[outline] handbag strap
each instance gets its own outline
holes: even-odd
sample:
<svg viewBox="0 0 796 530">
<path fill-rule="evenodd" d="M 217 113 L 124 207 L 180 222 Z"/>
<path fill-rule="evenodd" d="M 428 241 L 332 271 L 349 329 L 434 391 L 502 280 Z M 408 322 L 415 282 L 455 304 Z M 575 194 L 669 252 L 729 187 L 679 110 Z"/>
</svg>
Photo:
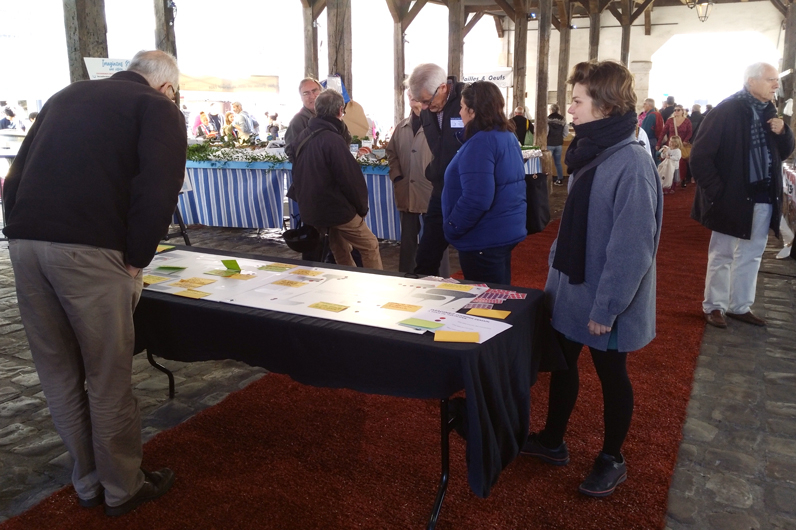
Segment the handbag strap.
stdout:
<svg viewBox="0 0 796 530">
<path fill-rule="evenodd" d="M 569 186 L 569 190 L 573 186 L 580 176 L 593 167 L 597 166 L 614 153 L 627 146 L 634 144 L 641 145 L 638 141 L 632 140 L 627 141 L 627 142 L 608 148 L 601 153 L 593 160 L 577 171 L 573 178 L 571 179 L 571 183 Z"/>
</svg>

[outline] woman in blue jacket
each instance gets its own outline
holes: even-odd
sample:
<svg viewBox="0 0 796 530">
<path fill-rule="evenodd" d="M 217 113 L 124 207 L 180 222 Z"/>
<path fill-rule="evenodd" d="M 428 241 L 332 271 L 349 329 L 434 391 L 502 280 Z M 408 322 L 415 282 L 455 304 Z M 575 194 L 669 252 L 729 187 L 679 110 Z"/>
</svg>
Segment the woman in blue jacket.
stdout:
<svg viewBox="0 0 796 530">
<path fill-rule="evenodd" d="M 464 143 L 446 169 L 442 197 L 443 223 L 446 239 L 458 250 L 460 263 L 466 280 L 511 284 L 511 253 L 516 244 L 525 238 L 526 203 L 525 178 L 520 146 L 512 131 L 513 125 L 503 114 L 504 100 L 497 86 L 490 82 L 476 82 L 462 90 L 461 105 L 461 117 L 464 124 Z"/>
</svg>

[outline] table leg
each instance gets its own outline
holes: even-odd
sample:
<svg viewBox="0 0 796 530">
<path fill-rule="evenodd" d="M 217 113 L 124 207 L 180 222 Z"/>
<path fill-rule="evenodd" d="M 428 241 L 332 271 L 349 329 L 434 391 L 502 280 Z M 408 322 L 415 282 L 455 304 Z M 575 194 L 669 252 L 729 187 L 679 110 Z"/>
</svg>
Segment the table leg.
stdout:
<svg viewBox="0 0 796 530">
<path fill-rule="evenodd" d="M 150 364 L 154 367 L 167 375 L 169 382 L 169 398 L 173 400 L 175 393 L 175 383 L 173 373 L 165 367 L 155 361 L 151 353 L 147 349 L 147 358 Z"/>
<path fill-rule="evenodd" d="M 440 401 L 441 435 L 441 474 L 436 497 L 427 526 L 427 530 L 432 530 L 435 528 L 446 492 L 449 476 L 449 433 L 453 429 L 453 425 L 457 418 L 449 418 L 449 409 L 448 404 L 449 400 L 447 398 Z"/>
</svg>

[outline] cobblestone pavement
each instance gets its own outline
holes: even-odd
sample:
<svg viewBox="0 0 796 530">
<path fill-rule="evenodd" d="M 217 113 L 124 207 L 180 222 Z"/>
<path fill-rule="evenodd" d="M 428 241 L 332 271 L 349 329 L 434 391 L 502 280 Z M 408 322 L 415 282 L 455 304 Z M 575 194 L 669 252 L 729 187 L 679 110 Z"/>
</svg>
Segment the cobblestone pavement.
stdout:
<svg viewBox="0 0 796 530">
<path fill-rule="evenodd" d="M 754 313 L 768 321 L 767 327 L 761 328 L 728 319 L 728 328 L 723 330 L 707 326 L 698 361 L 677 463 L 669 494 L 667 528 L 671 530 L 745 530 L 796 529 L 796 260 L 776 260 L 774 256 L 780 247 L 770 245 L 764 255 L 758 282 Z"/>
<path fill-rule="evenodd" d="M 766 329 L 731 321 L 728 330 L 708 329 L 704 337 L 675 475 L 671 483 L 667 530 L 740 529 L 796 529 L 796 305 L 796 260 L 775 261 L 773 246 L 765 253 L 754 311 L 770 321 Z M 19 318 L 10 263 L 6 248 L 0 245 L 0 522 L 27 509 L 68 483 L 70 460 L 52 425 Z M 177 383 L 175 400 L 167 400 L 167 379 L 149 365 L 144 355 L 137 355 L 133 364 L 133 386 L 141 405 L 144 440 L 187 419 L 265 374 L 264 370 L 231 361 L 188 363 L 162 361 L 175 375 Z M 193 229 L 190 235 L 194 246 L 286 257 L 297 257 L 279 239 L 275 231 L 220 229 Z M 386 269 L 397 270 L 398 245 L 384 241 L 380 247 Z M 454 251 L 450 269 L 459 270 Z"/>
</svg>

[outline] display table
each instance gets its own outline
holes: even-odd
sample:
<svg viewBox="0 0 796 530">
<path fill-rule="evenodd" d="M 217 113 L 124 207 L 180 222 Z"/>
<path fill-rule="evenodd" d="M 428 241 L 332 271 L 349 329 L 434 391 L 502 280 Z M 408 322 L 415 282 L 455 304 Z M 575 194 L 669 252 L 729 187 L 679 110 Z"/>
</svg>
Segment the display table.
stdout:
<svg viewBox="0 0 796 530">
<path fill-rule="evenodd" d="M 448 433 L 452 426 L 448 418 L 448 398 L 463 389 L 466 395 L 465 418 L 467 442 L 468 479 L 471 489 L 480 497 L 488 496 L 500 473 L 519 453 L 529 430 L 530 386 L 534 383 L 542 352 L 551 352 L 549 319 L 545 316 L 542 291 L 511 287 L 527 295 L 526 299 L 506 300 L 500 308 L 512 312 L 506 320 L 512 327 L 482 344 L 436 343 L 430 333 L 420 335 L 298 315 L 185 298 L 144 289 L 135 314 L 136 351 L 183 362 L 232 359 L 287 375 L 301 383 L 320 387 L 345 388 L 373 394 L 441 400 L 441 419 L 443 472 L 429 527 L 434 527 L 447 483 Z M 261 256 L 179 247 L 183 251 L 196 251 L 240 258 L 269 259 Z M 311 265 L 306 262 L 279 257 L 273 259 L 282 262 Z M 394 277 L 399 283 L 404 276 L 380 271 L 367 271 Z M 347 269 L 327 264 L 316 264 L 328 268 Z"/>
<path fill-rule="evenodd" d="M 286 192 L 292 182 L 292 167 L 291 163 L 245 162 L 199 162 L 187 161 L 186 168 L 194 190 L 180 195 L 178 207 L 186 224 L 199 224 L 210 226 L 244 228 L 282 228 L 286 201 L 290 214 L 296 214 L 298 209 L 295 203 L 286 199 Z M 370 166 L 362 169 L 368 187 L 370 212 L 364 220 L 378 239 L 400 240 L 400 218 L 395 203 L 392 184 L 388 175 L 388 168 Z"/>
</svg>

